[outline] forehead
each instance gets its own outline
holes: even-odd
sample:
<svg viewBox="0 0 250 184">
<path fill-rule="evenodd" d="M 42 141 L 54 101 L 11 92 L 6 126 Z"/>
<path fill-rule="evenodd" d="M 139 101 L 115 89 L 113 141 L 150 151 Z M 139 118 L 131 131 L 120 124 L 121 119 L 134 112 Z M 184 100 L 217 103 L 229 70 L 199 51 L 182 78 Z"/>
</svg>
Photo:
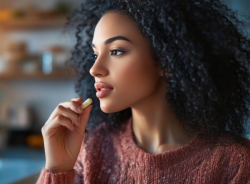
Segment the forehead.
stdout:
<svg viewBox="0 0 250 184">
<path fill-rule="evenodd" d="M 128 38 L 128 39 L 136 41 L 137 40 L 143 39 L 141 34 L 134 20 L 131 18 L 127 16 L 120 13 L 115 13 L 111 12 L 113 13 L 106 13 L 99 21 L 95 28 L 92 44 L 93 42 L 96 46 L 100 43 L 104 43 L 105 40 L 112 37 L 116 36 L 121 35 Z"/>
</svg>

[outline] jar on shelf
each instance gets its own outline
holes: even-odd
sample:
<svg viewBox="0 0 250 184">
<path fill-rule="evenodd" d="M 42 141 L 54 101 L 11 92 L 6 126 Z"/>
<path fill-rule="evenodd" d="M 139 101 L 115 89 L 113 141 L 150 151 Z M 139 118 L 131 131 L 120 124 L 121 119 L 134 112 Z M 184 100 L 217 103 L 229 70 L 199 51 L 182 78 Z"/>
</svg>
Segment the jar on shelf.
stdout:
<svg viewBox="0 0 250 184">
<path fill-rule="evenodd" d="M 40 71 L 40 58 L 41 57 L 37 56 L 33 55 L 35 56 L 30 56 L 21 60 L 21 64 L 22 72 L 29 74 L 35 73 L 39 71 Z"/>
<path fill-rule="evenodd" d="M 42 62 L 43 73 L 48 74 L 52 73 L 50 72 L 63 71 L 65 68 L 65 63 L 69 60 L 70 56 L 70 54 L 68 50 L 64 47 L 60 46 L 53 46 L 48 49 L 48 50 L 44 52 Z"/>
<path fill-rule="evenodd" d="M 7 72 L 18 71 L 21 69 L 20 66 L 20 61 L 23 59 L 28 57 L 27 48 L 26 43 L 21 41 L 13 41 L 9 43 L 8 43 L 4 49 L 2 54 L 1 55 L 1 68 L 2 68 L 1 72 Z"/>
</svg>

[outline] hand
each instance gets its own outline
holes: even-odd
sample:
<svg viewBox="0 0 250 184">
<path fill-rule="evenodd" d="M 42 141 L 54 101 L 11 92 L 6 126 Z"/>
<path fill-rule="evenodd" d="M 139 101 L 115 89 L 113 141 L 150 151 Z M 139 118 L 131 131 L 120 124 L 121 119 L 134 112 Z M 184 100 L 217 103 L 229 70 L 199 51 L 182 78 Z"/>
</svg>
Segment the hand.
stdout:
<svg viewBox="0 0 250 184">
<path fill-rule="evenodd" d="M 75 163 L 79 153 L 84 136 L 85 130 L 89 117 L 93 105 L 90 105 L 84 109 L 80 107 L 83 102 L 83 98 L 73 98 L 72 100 L 60 103 L 55 109 L 52 113 L 49 118 L 41 129 L 44 141 L 46 161 L 45 169 L 49 170 L 54 173 L 69 171 L 73 169 Z M 72 122 L 76 125 L 74 127 Z M 78 118 L 78 113 L 80 115 Z"/>
</svg>

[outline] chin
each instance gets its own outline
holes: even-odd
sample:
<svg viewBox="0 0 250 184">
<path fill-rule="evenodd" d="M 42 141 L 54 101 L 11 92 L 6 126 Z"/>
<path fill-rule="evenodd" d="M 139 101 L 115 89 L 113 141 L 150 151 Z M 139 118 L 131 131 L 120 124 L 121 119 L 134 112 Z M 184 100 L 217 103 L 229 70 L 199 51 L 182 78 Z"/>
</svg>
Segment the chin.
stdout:
<svg viewBox="0 0 250 184">
<path fill-rule="evenodd" d="M 118 111 L 111 107 L 106 106 L 102 106 L 100 107 L 101 109 L 104 113 L 113 113 L 118 112 Z"/>
<path fill-rule="evenodd" d="M 113 104 L 114 105 L 109 104 L 111 105 L 103 104 L 101 103 L 100 107 L 103 112 L 106 113 L 115 113 L 123 110 L 127 108 L 129 107 L 122 108 L 120 107 L 117 107 L 117 106 Z"/>
</svg>

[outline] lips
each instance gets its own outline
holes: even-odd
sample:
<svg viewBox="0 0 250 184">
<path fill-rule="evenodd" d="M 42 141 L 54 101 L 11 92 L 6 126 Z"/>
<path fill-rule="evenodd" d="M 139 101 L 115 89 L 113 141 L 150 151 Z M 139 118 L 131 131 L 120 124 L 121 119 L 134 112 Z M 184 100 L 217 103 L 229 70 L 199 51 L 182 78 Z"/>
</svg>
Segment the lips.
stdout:
<svg viewBox="0 0 250 184">
<path fill-rule="evenodd" d="M 112 92 L 114 88 L 110 85 L 106 83 L 102 82 L 98 82 L 96 83 L 95 84 L 95 89 L 97 90 L 96 95 L 98 98 L 102 98 L 105 97 Z M 103 90 L 101 90 L 101 88 L 106 88 Z"/>
<path fill-rule="evenodd" d="M 106 83 L 102 82 L 96 82 L 98 83 L 94 83 L 96 84 L 94 85 L 96 90 L 99 91 L 101 91 L 101 88 L 110 89 L 114 89 L 112 86 Z"/>
</svg>

